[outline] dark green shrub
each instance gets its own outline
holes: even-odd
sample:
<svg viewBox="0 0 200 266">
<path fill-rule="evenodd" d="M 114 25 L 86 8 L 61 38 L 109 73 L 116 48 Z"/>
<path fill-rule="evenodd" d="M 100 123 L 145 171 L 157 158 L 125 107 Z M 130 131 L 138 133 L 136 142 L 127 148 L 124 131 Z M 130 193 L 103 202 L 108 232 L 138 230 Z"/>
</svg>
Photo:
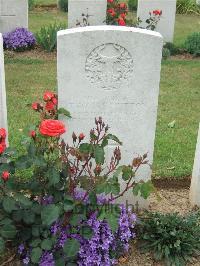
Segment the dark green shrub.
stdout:
<svg viewBox="0 0 200 266">
<path fill-rule="evenodd" d="M 58 3 L 58 5 L 61 11 L 68 12 L 68 0 L 59 0 Z"/>
<path fill-rule="evenodd" d="M 188 36 L 185 42 L 184 46 L 187 51 L 191 54 L 192 54 L 196 56 L 200 56 L 200 32 L 196 32 Z"/>
<path fill-rule="evenodd" d="M 170 55 L 176 55 L 181 53 L 181 49 L 172 43 L 168 42 L 166 44 L 165 42 L 164 48 L 168 49 L 170 53 Z"/>
<path fill-rule="evenodd" d="M 170 55 L 170 50 L 168 48 L 164 48 L 163 46 L 162 54 L 162 58 L 165 60 L 169 58 L 171 54 Z"/>
<path fill-rule="evenodd" d="M 147 213 L 145 217 L 141 221 L 139 228 L 138 236 L 141 241 L 141 248 L 145 251 L 152 251 L 156 260 L 164 260 L 166 263 L 166 265 L 177 266 L 184 266 L 189 259 L 194 255 L 200 255 L 200 213 L 194 213 L 184 217 L 177 214 L 169 214 L 151 213 Z"/>
<path fill-rule="evenodd" d="M 196 4 L 196 0 L 177 0 L 176 11 L 179 14 L 184 14 L 193 13 L 200 14 L 200 7 Z"/>
<path fill-rule="evenodd" d="M 137 10 L 138 0 L 128 0 L 128 5 L 129 11 L 136 11 Z"/>
<path fill-rule="evenodd" d="M 28 6 L 29 10 L 33 10 L 33 9 L 35 5 L 35 0 L 28 0 Z"/>
<path fill-rule="evenodd" d="M 48 52 L 52 52 L 55 48 L 56 50 L 57 42 L 57 33 L 58 31 L 66 28 L 66 26 L 62 24 L 58 24 L 54 23 L 56 24 L 52 24 L 46 27 L 42 27 L 38 33 L 36 33 L 36 38 L 37 42 L 42 48 Z"/>
</svg>

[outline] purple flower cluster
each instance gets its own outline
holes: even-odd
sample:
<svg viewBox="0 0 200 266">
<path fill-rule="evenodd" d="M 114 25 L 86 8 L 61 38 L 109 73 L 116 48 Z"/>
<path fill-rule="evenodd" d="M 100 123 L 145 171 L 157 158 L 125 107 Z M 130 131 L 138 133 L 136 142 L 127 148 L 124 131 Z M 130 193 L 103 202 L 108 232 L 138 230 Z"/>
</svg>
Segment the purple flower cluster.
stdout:
<svg viewBox="0 0 200 266">
<path fill-rule="evenodd" d="M 120 205 L 121 213 L 118 222 L 119 226 L 115 233 L 112 231 L 109 225 L 105 220 L 101 221 L 97 218 L 98 211 L 92 212 L 90 214 L 87 221 L 80 221 L 80 225 L 76 229 L 77 232 L 72 234 L 70 229 L 70 225 L 63 226 L 63 223 L 59 220 L 52 225 L 50 229 L 51 234 L 57 239 L 56 243 L 51 251 L 44 251 L 40 259 L 39 266 L 55 266 L 54 253 L 55 252 L 60 250 L 62 254 L 62 250 L 67 240 L 73 238 L 79 241 L 80 245 L 80 249 L 78 254 L 77 265 L 80 266 L 111 266 L 116 264 L 116 258 L 121 255 L 128 250 L 129 246 L 129 241 L 135 237 L 134 229 L 136 222 L 136 215 L 132 213 L 131 209 L 127 209 L 124 205 Z M 89 226 L 93 232 L 92 237 L 89 239 L 84 238 L 79 231 L 81 228 L 81 224 Z M 23 244 L 21 244 L 18 249 L 18 253 L 20 254 L 24 264 L 29 264 L 29 257 L 26 252 Z M 86 192 L 82 191 L 76 191 L 74 195 L 76 199 L 81 199 L 85 198 L 85 205 L 89 204 L 89 200 L 88 197 L 84 197 Z M 42 198 L 42 204 L 44 205 L 52 203 L 53 199 L 51 196 L 46 196 Z M 99 195 L 97 200 L 99 205 L 105 204 L 107 201 L 105 195 Z"/>
<path fill-rule="evenodd" d="M 36 42 L 36 39 L 32 32 L 29 31 L 25 28 L 17 28 L 13 31 L 8 33 L 3 34 L 4 46 L 7 50 L 8 49 L 16 51 L 22 51 L 33 48 Z"/>
</svg>

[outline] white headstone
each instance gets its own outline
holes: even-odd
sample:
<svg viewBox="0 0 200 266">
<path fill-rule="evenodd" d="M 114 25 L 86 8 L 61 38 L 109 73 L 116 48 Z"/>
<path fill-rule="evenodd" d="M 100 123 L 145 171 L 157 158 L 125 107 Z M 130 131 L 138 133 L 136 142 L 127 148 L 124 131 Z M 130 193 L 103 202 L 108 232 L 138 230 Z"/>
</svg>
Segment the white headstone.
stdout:
<svg viewBox="0 0 200 266">
<path fill-rule="evenodd" d="M 95 26 L 90 27 L 70 29 L 58 32 L 58 54 L 57 58 L 58 76 L 58 91 L 59 105 L 71 111 L 73 118 L 67 122 L 68 131 L 66 138 L 71 139 L 72 132 L 83 132 L 88 135 L 90 129 L 94 126 L 94 118 L 101 116 L 105 122 L 111 127 L 110 131 L 117 136 L 123 141 L 122 152 L 122 163 L 128 164 L 131 163 L 133 158 L 148 152 L 148 159 L 151 164 L 153 160 L 154 140 L 155 135 L 160 77 L 161 59 L 163 40 L 159 33 L 131 27 L 109 26 Z M 141 168 L 136 178 L 146 180 L 150 179 L 151 173 L 150 167 L 146 165 Z M 132 191 L 125 196 L 123 201 L 133 202 L 133 198 Z M 108 147 L 108 155 L 112 152 L 116 146 L 111 143 Z"/>
<path fill-rule="evenodd" d="M 28 28 L 28 0 L 0 0 L 0 32 L 3 33 L 9 32 L 16 29 L 17 27 L 21 27 Z"/>
<path fill-rule="evenodd" d="M 192 177 L 190 191 L 190 201 L 193 206 L 197 205 L 198 206 L 200 207 L 200 125 L 199 123 L 199 128 L 197 141 L 196 148 L 195 156 L 193 168 Z"/>
<path fill-rule="evenodd" d="M 68 28 L 86 26 L 105 25 L 107 6 L 107 0 L 68 0 Z"/>
<path fill-rule="evenodd" d="M 6 98 L 5 81 L 4 63 L 3 43 L 3 41 L 2 34 L 0 34 L 0 128 L 5 128 L 7 131 L 7 113 Z"/>
<path fill-rule="evenodd" d="M 200 0 L 196 0 L 196 3 L 199 7 L 200 5 Z"/>
<path fill-rule="evenodd" d="M 176 7 L 176 0 L 138 0 L 138 2 L 137 17 L 138 17 L 143 21 L 140 25 L 140 26 L 145 27 L 147 26 L 146 19 L 149 18 L 149 12 L 151 12 L 154 10 L 162 10 L 162 15 L 160 21 L 159 21 L 155 30 L 159 32 L 163 36 L 165 41 L 168 42 L 173 42 L 174 30 L 175 23 Z"/>
</svg>

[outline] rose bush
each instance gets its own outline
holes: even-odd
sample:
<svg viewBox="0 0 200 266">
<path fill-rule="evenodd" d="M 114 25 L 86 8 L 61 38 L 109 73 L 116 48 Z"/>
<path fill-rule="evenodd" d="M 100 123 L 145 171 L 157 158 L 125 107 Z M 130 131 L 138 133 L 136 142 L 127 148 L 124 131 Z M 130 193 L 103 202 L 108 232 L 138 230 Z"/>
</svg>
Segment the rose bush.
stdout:
<svg viewBox="0 0 200 266">
<path fill-rule="evenodd" d="M 132 209 L 125 206 L 116 204 L 116 200 L 123 196 L 128 190 L 132 190 L 134 195 L 140 195 L 147 198 L 154 188 L 151 182 L 136 181 L 135 174 L 142 165 L 148 165 L 147 154 L 133 158 L 129 165 L 120 165 L 121 156 L 120 147 L 121 143 L 119 139 L 108 132 L 109 127 L 104 122 L 101 117 L 95 119 L 95 127 L 90 130 L 88 139 L 84 133 L 73 133 L 71 143 L 66 143 L 61 136 L 66 130 L 64 124 L 57 119 L 59 114 L 70 117 L 70 113 L 63 108 L 57 109 L 57 95 L 47 91 L 43 97 L 43 102 L 36 102 L 31 105 L 32 109 L 40 115 L 40 120 L 37 125 L 31 126 L 23 140 L 26 150 L 24 154 L 18 155 L 16 151 L 10 148 L 6 148 L 6 133 L 5 129 L 0 129 L 0 143 L 3 148 L 0 155 L 0 185 L 1 189 L 0 206 L 0 251 L 3 252 L 7 248 L 18 249 L 18 256 L 25 265 L 51 266 L 56 265 L 72 265 L 89 266 L 98 265 L 107 266 L 115 264 L 119 256 L 128 251 L 129 245 L 129 240 L 135 237 L 136 214 L 132 213 Z M 117 145 L 109 161 L 105 163 L 105 150 L 110 140 L 114 141 Z M 119 185 L 122 178 L 124 185 L 124 189 Z M 53 103 L 53 108 L 47 108 L 49 103 Z M 28 177 L 23 175 L 28 171 Z"/>
<path fill-rule="evenodd" d="M 128 11 L 128 9 L 126 3 L 119 3 L 119 1 L 117 0 L 108 0 L 107 3 L 107 13 L 106 24 L 109 25 L 115 25 L 126 26 L 126 18 Z"/>
</svg>

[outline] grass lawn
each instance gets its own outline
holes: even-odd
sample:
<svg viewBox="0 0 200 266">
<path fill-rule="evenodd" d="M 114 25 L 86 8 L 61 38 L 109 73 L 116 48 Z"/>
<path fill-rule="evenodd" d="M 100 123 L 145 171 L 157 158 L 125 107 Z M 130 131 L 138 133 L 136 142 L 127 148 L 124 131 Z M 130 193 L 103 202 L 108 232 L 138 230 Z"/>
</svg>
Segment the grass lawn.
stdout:
<svg viewBox="0 0 200 266">
<path fill-rule="evenodd" d="M 196 59 L 192 60 L 174 60 L 171 59 L 162 63 L 162 68 L 158 117 L 155 148 L 155 157 L 153 170 L 155 176 L 166 176 L 179 177 L 191 174 L 195 148 L 200 111 L 200 93 L 199 89 L 200 77 L 200 60 Z M 42 92 L 47 89 L 51 90 L 56 88 L 56 61 L 55 57 L 35 56 L 37 55 L 26 56 L 6 54 L 5 64 L 8 106 L 10 141 L 10 145 L 17 145 L 21 136 L 21 131 L 27 124 L 34 123 L 36 116 L 25 105 L 31 102 L 41 96 Z M 44 11 L 40 12 L 32 11 L 29 18 L 30 28 L 33 32 L 37 32 L 40 27 L 57 21 L 66 23 L 67 19 L 67 14 L 54 10 L 50 12 Z M 181 44 L 189 33 L 195 31 L 200 30 L 199 17 L 190 15 L 186 16 L 178 15 L 176 20 L 175 43 Z M 175 128 L 168 128 L 168 123 L 176 119 Z"/>
</svg>

